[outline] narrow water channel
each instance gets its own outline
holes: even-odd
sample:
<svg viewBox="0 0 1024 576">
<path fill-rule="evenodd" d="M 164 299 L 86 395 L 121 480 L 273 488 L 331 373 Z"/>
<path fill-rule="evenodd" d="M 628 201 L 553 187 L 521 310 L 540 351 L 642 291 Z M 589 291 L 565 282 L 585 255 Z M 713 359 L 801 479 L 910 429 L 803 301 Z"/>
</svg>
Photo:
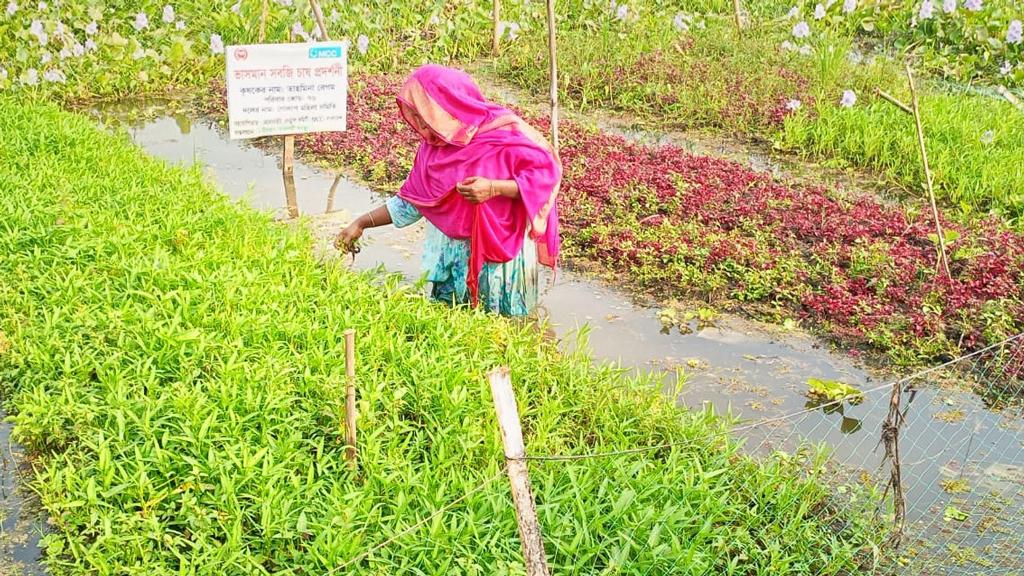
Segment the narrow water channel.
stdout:
<svg viewBox="0 0 1024 576">
<path fill-rule="evenodd" d="M 709 406 L 752 423 L 800 413 L 742 433 L 750 451 L 791 450 L 804 440 L 827 445 L 840 466 L 841 480 L 852 483 L 881 476 L 884 454 L 878 438 L 890 404 L 888 390 L 865 394 L 863 402 L 828 411 L 815 409 L 806 396 L 808 378 L 841 381 L 866 391 L 886 385 L 847 355 L 833 353 L 809 336 L 728 317 L 686 333 L 664 330 L 658 309 L 639 304 L 624 291 L 563 270 L 543 295 L 543 306 L 556 333 L 566 346 L 574 346 L 583 334 L 595 360 L 614 362 L 632 371 L 662 375 L 666 390 L 678 390 L 677 404 L 693 408 Z M 909 532 L 915 543 L 911 550 L 928 563 L 913 574 L 1007 574 L 1024 567 L 1024 433 L 1020 412 L 991 410 L 972 392 L 921 379 L 909 407 L 902 437 L 902 470 L 907 496 Z M 229 141 L 220 129 L 183 113 L 160 113 L 143 120 L 128 120 L 139 112 L 137 104 L 94 112 L 99 121 L 126 129 L 135 142 L 151 154 L 172 163 L 200 164 L 227 194 L 284 217 L 287 213 L 278 156 L 243 143 Z M 349 218 L 381 203 L 381 197 L 363 185 L 295 163 L 297 210 L 313 217 L 325 244 Z M 365 269 L 380 266 L 414 280 L 419 277 L 421 226 L 401 230 L 379 229 L 368 232 L 354 267 Z M 950 517 L 950 507 L 967 514 L 967 520 Z"/>
</svg>

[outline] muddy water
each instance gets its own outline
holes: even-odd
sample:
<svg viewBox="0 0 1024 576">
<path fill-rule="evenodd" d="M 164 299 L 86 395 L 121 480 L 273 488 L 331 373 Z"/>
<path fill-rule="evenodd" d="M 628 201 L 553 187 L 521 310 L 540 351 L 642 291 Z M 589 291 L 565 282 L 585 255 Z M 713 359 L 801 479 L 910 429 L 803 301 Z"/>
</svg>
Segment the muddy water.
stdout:
<svg viewBox="0 0 1024 576">
<path fill-rule="evenodd" d="M 850 482 L 885 477 L 879 435 L 889 405 L 889 389 L 875 390 L 885 384 L 848 356 L 830 352 L 812 338 L 796 331 L 788 332 L 734 318 L 716 318 L 713 326 L 692 326 L 692 332 L 664 331 L 657 309 L 634 301 L 624 292 L 563 270 L 543 295 L 543 306 L 558 336 L 569 346 L 584 336 L 596 359 L 616 362 L 633 371 L 663 374 L 666 390 L 678 390 L 678 404 L 691 407 L 710 406 L 750 422 L 801 413 L 742 432 L 750 451 L 791 449 L 804 439 L 828 445 L 841 466 L 836 472 L 841 480 Z M 1023 567 L 1020 518 L 1024 516 L 1024 435 L 1019 414 L 991 411 L 972 393 L 953 390 L 924 378 L 914 382 L 918 389 L 909 405 L 901 449 L 911 534 L 929 538 L 908 549 L 929 566 L 914 572 L 933 574 L 1001 573 Z M 123 125 L 138 144 L 153 155 L 174 163 L 201 163 L 226 193 L 283 216 L 286 212 L 278 155 L 228 140 L 219 129 L 181 113 L 125 122 L 124 111 L 107 110 L 100 116 L 109 124 Z M 310 215 L 326 241 L 352 216 L 380 204 L 380 197 L 365 187 L 296 163 L 296 204 L 301 214 Z M 379 229 L 366 233 L 364 248 L 353 266 L 364 268 L 381 266 L 416 280 L 419 276 L 419 246 L 424 233 L 421 225 L 401 230 Z M 863 402 L 826 411 L 814 408 L 805 396 L 808 378 L 838 380 L 868 391 Z"/>
<path fill-rule="evenodd" d="M 46 574 L 40 565 L 39 540 L 44 531 L 45 521 L 39 510 L 37 500 L 27 491 L 25 479 L 29 473 L 24 456 L 18 446 L 12 442 L 10 437 L 11 425 L 3 421 L 6 415 L 0 409 L 0 576 L 33 576 Z"/>
</svg>

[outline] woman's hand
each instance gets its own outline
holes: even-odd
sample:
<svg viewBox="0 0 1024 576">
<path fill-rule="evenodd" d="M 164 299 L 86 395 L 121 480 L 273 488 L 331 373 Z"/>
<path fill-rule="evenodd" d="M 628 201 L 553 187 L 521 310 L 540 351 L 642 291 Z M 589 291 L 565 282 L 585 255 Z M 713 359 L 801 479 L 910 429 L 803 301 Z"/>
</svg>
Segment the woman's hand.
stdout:
<svg viewBox="0 0 1024 576">
<path fill-rule="evenodd" d="M 469 202 L 475 204 L 483 203 L 493 197 L 498 195 L 492 180 L 480 177 L 470 177 L 457 184 L 456 188 L 459 194 L 463 196 Z"/>
<path fill-rule="evenodd" d="M 358 219 L 341 231 L 337 236 L 334 242 L 334 247 L 340 251 L 354 254 L 359 251 L 358 247 L 356 243 L 363 234 L 364 229 Z"/>
</svg>

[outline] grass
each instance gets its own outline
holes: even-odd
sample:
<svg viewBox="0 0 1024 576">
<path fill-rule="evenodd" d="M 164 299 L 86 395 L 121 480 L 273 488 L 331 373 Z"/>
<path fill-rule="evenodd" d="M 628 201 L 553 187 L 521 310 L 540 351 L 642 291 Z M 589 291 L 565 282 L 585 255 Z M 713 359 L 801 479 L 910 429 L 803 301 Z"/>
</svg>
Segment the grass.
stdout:
<svg viewBox="0 0 1024 576">
<path fill-rule="evenodd" d="M 687 440 L 679 447 L 627 458 L 535 465 L 534 483 L 554 573 L 833 574 L 855 572 L 880 533 L 859 515 L 840 513 L 830 490 L 816 475 L 818 457 L 749 459 L 718 434 L 725 424 L 709 412 L 679 412 L 650 388 L 592 364 L 586 354 L 561 354 L 527 325 L 432 305 L 393 279 L 357 274 L 312 256 L 313 240 L 304 228 L 273 224 L 269 216 L 232 203 L 203 181 L 201 171 L 173 168 L 148 158 L 121 135 L 106 135 L 84 118 L 44 106 L 0 99 L 0 310 L 0 387 L 15 424 L 15 437 L 39 457 L 35 487 L 51 519 L 53 532 L 44 537 L 46 560 L 54 574 L 322 574 L 403 529 L 499 472 L 502 455 L 483 372 L 503 363 L 512 368 L 530 453 L 573 453 Z M 514 518 L 505 481 L 500 479 L 428 525 L 359 563 L 348 574 L 516 574 L 522 571 Z M 360 471 L 354 474 L 344 465 L 341 429 L 342 329 L 359 330 Z"/>
</svg>

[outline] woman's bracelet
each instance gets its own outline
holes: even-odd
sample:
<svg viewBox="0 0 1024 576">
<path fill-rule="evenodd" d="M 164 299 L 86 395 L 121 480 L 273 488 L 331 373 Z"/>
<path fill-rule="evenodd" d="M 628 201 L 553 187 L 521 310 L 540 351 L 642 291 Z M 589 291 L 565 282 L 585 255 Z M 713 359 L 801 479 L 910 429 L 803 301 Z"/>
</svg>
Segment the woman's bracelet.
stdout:
<svg viewBox="0 0 1024 576">
<path fill-rule="evenodd" d="M 369 218 L 371 223 L 371 227 L 376 227 L 376 225 L 372 212 L 373 211 L 369 212 L 368 211 L 367 215 Z"/>
</svg>

